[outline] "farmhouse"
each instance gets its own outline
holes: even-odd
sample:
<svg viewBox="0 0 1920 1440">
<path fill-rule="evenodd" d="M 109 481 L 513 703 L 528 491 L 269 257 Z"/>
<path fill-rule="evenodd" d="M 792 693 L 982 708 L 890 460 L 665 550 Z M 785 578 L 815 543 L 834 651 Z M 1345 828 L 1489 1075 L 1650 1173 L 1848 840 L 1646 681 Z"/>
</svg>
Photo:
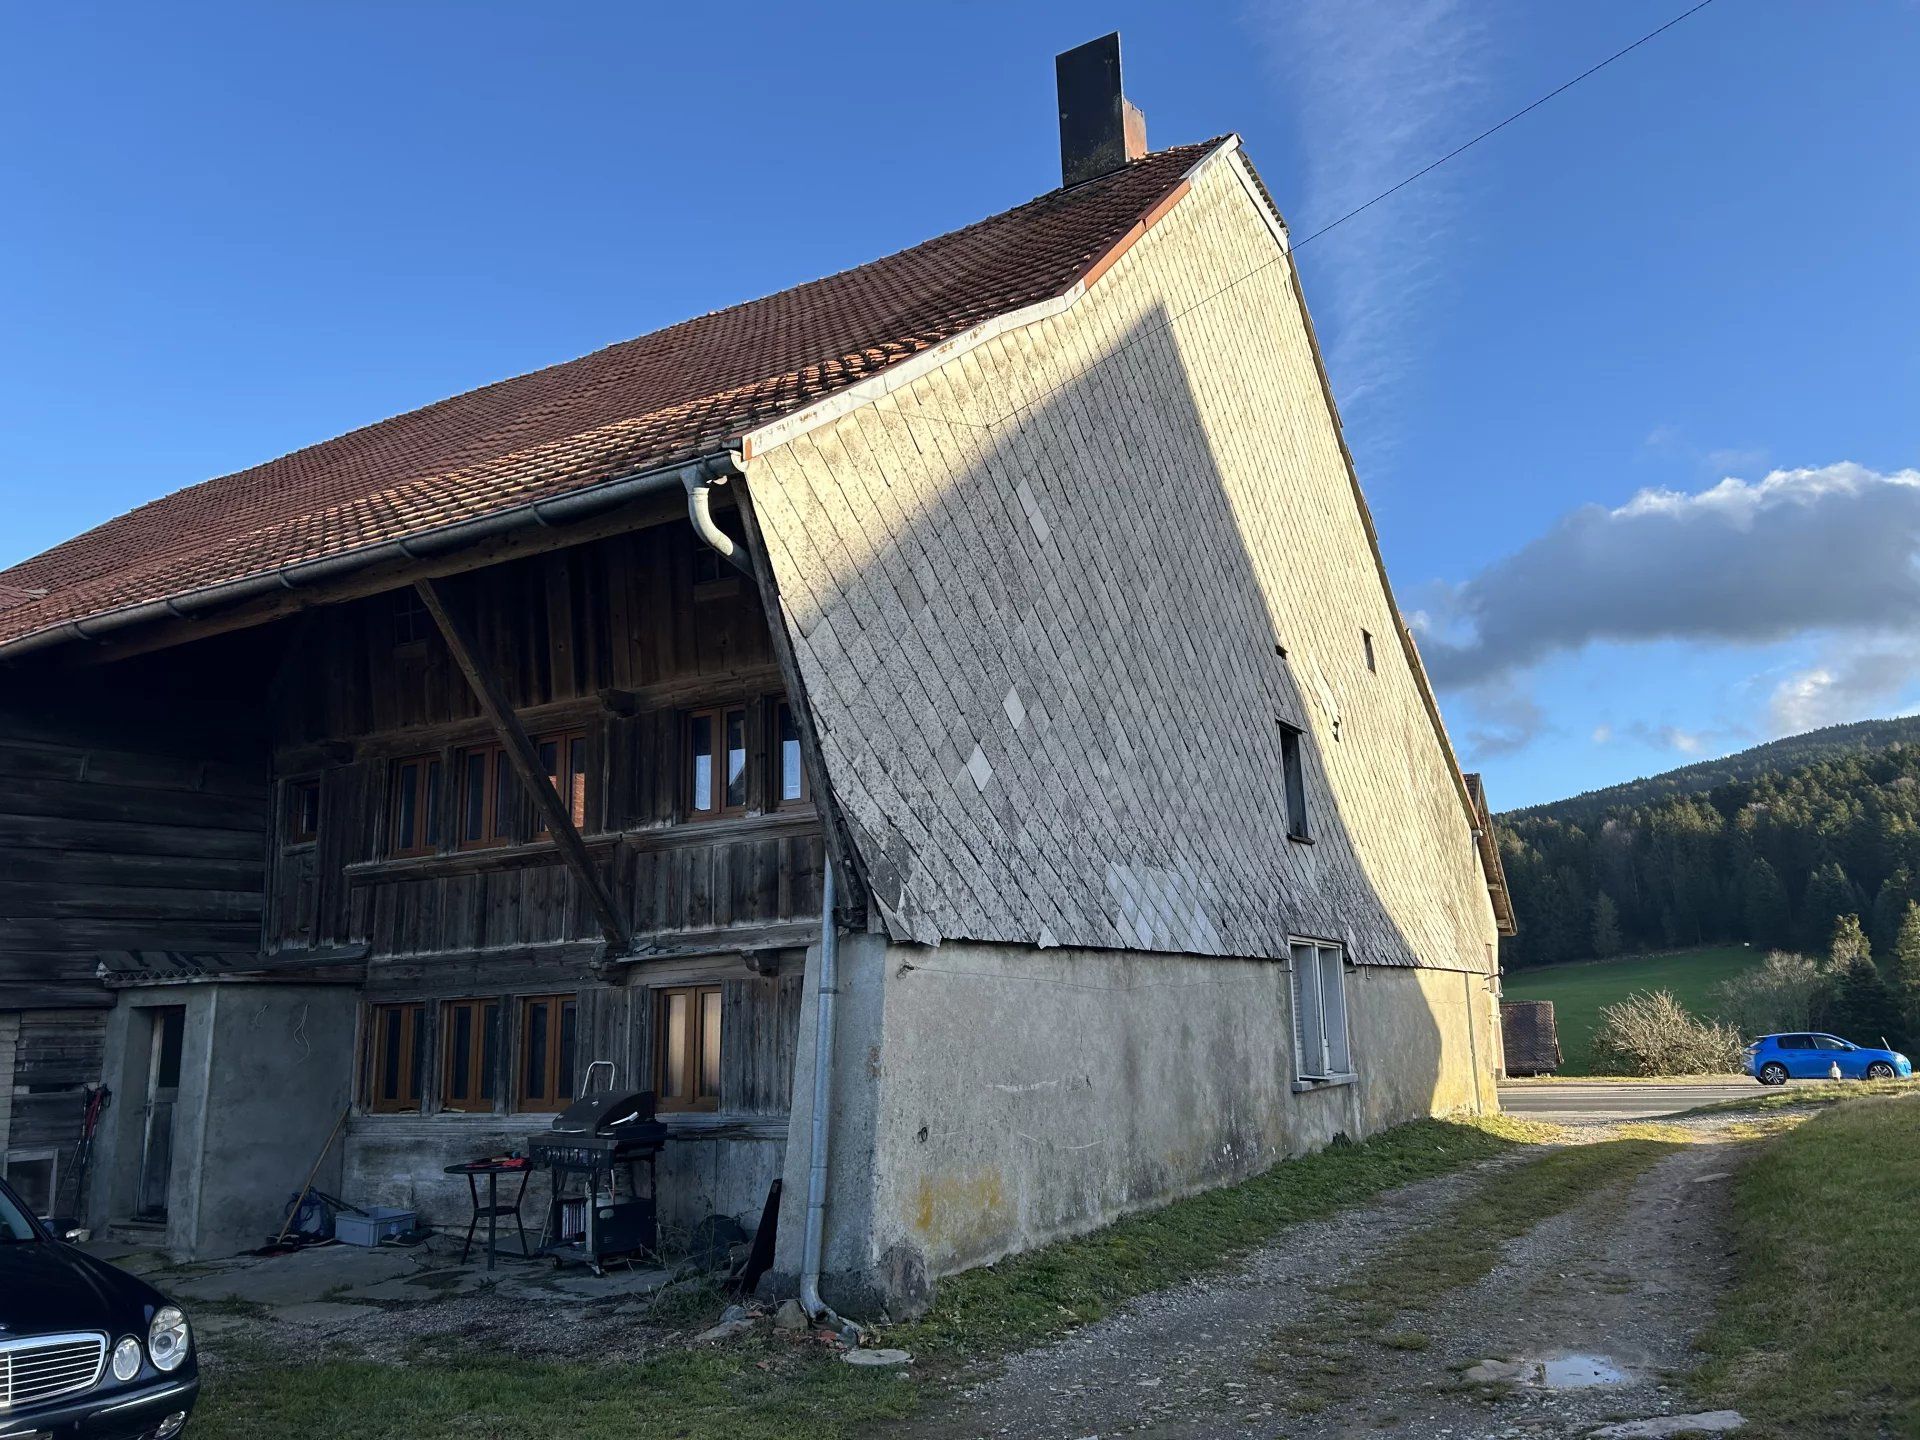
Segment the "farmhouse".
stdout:
<svg viewBox="0 0 1920 1440">
<path fill-rule="evenodd" d="M 140 1225 L 182 1258 L 258 1246 L 319 1154 L 322 1191 L 464 1227 L 469 1190 L 446 1165 L 520 1149 L 585 1088 L 652 1091 L 668 1137 L 658 1163 L 658 1216 L 670 1230 L 720 1214 L 751 1228 L 782 1177 L 775 1278 L 850 1305 L 913 1306 L 935 1278 L 1417 1115 L 1492 1107 L 1500 1057 L 1495 937 L 1512 926 L 1480 792 L 1461 773 L 1380 560 L 1275 206 L 1235 136 L 1148 153 L 1110 40 L 1061 57 L 1064 186 L 1007 212 L 873 263 L 461 396 L 164 497 L 0 574 L 0 1140 L 14 1182 L 99 1224 Z M 115 1095 L 99 1123 L 89 1195 L 60 1196 L 87 1081 Z"/>
</svg>

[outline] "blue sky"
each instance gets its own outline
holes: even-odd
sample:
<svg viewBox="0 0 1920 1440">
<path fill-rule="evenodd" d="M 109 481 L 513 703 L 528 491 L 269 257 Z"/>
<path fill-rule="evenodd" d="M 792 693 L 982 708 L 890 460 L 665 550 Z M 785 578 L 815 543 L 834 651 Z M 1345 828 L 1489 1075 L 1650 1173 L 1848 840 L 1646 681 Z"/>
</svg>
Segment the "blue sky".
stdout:
<svg viewBox="0 0 1920 1440">
<path fill-rule="evenodd" d="M 149 498 L 410 407 L 878 255 L 1025 199 L 1056 182 L 1051 55 L 1111 27 L 1122 30 L 1129 89 L 1159 146 L 1238 129 L 1299 238 L 1685 7 L 1681 0 L 1569 4 L 1292 0 L 1288 4 L 533 6 L 501 5 L 15 6 L 0 13 L 0 274 L 0 566 Z M 1916 284 L 1920 5 L 1719 0 L 1697 16 L 1411 188 L 1301 250 L 1300 266 L 1399 596 L 1422 630 L 1456 742 L 1501 807 L 1551 798 L 1807 727 L 1919 706 L 1920 284 Z"/>
</svg>

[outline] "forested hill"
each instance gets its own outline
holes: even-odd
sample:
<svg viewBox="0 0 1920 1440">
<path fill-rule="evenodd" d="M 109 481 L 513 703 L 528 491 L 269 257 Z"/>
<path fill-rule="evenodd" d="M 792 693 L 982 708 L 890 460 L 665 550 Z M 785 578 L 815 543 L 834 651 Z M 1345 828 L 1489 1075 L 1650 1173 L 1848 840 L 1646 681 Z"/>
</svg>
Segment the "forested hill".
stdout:
<svg viewBox="0 0 1920 1440">
<path fill-rule="evenodd" d="M 1884 721 L 1818 731 L 1718 761 L 1571 801 L 1501 816 L 1497 822 L 1504 864 L 1521 929 L 1503 944 L 1503 961 L 1516 966 L 1729 940 L 1824 955 L 1837 916 L 1855 912 L 1867 928 L 1876 957 L 1888 955 L 1908 901 L 1920 897 L 1920 741 L 1908 722 Z M 1671 793 L 1664 785 L 1693 772 L 1705 777 L 1693 792 Z M 1865 749 L 1855 737 L 1863 732 L 1903 737 Z M 1715 767 L 1734 767 L 1748 772 L 1714 783 Z"/>
<path fill-rule="evenodd" d="M 1523 818 L 1544 817 L 1581 822 L 1616 807 L 1642 805 L 1673 796 L 1700 793 L 1730 782 L 1753 779 L 1765 773 L 1783 773 L 1840 755 L 1880 749 L 1901 742 L 1920 744 L 1920 715 L 1831 726 L 1767 742 L 1725 757 L 1696 763 L 1556 801 L 1508 812 L 1499 818 L 1510 822 Z"/>
</svg>

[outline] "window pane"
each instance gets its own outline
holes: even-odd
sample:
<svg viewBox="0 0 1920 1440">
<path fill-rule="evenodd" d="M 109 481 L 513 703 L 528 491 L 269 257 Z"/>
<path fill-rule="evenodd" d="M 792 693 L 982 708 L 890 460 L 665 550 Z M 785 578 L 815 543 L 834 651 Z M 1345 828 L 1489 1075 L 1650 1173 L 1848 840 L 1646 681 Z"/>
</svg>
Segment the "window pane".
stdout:
<svg viewBox="0 0 1920 1440">
<path fill-rule="evenodd" d="M 449 1039 L 448 1082 L 447 1095 L 450 1100 L 467 1100 L 470 1095 L 470 1070 L 472 1058 L 472 1035 L 473 1007 L 461 1003 L 450 1010 L 451 1025 Z"/>
<path fill-rule="evenodd" d="M 418 790 L 418 762 L 406 762 L 396 768 L 394 785 L 395 813 L 393 840 L 395 850 L 408 850 L 416 847 Z"/>
<path fill-rule="evenodd" d="M 470 752 L 464 756 L 464 767 L 460 837 L 463 842 L 485 839 L 485 824 L 487 757 L 484 752 Z"/>
<path fill-rule="evenodd" d="M 497 750 L 493 752 L 494 790 L 494 803 L 489 838 L 507 838 L 511 832 L 513 777 L 504 750 Z"/>
<path fill-rule="evenodd" d="M 1293 946 L 1292 952 L 1293 990 L 1298 1073 L 1304 1078 L 1325 1076 L 1326 1072 L 1319 986 L 1319 971 L 1315 959 L 1315 946 Z"/>
<path fill-rule="evenodd" d="M 546 1002 L 531 1002 L 525 1009 L 525 1073 L 523 1079 L 523 1097 L 532 1100 L 545 1100 L 549 1094 L 546 1083 L 548 1047 L 548 1006 Z"/>
<path fill-rule="evenodd" d="M 438 846 L 441 840 L 440 801 L 441 764 L 438 759 L 427 761 L 423 824 L 424 844 L 429 847 Z"/>
<path fill-rule="evenodd" d="M 499 1004 L 490 1002 L 482 1008 L 481 1065 L 478 1090 L 480 1098 L 490 1101 L 495 1098 L 498 1055 Z"/>
<path fill-rule="evenodd" d="M 557 1097 L 572 1095 L 575 1060 L 577 1009 L 574 1001 L 564 1001 L 560 1007 L 560 1032 L 553 1093 Z"/>
<path fill-rule="evenodd" d="M 694 717 L 691 723 L 693 774 L 692 809 L 698 812 L 707 812 L 713 810 L 713 741 L 711 716 L 700 715 Z"/>
<path fill-rule="evenodd" d="M 1288 830 L 1294 837 L 1305 838 L 1309 835 L 1300 736 L 1299 732 L 1291 728 L 1282 731 L 1283 762 Z"/>
<path fill-rule="evenodd" d="M 1347 1025 L 1344 983 L 1345 974 L 1341 952 L 1328 946 L 1319 950 L 1320 987 L 1328 1060 L 1328 1074 L 1350 1074 L 1351 1065 L 1347 1041 Z"/>
<path fill-rule="evenodd" d="M 780 799 L 783 803 L 802 799 L 804 787 L 800 743 L 791 708 L 788 704 L 782 703 L 778 709 L 778 718 L 780 753 Z"/>
<path fill-rule="evenodd" d="M 587 771 L 587 742 L 585 737 L 575 737 L 570 743 L 570 761 L 569 784 L 563 794 L 575 825 L 583 828 L 586 823 Z"/>
<path fill-rule="evenodd" d="M 721 992 L 716 989 L 701 993 L 701 1049 L 698 1091 L 701 1098 L 717 1098 L 720 1092 Z"/>
<path fill-rule="evenodd" d="M 664 1053 L 661 1098 L 680 1100 L 687 1099 L 685 1082 L 688 1044 L 689 998 L 685 991 L 672 991 L 665 995 L 666 1012 L 663 1030 L 663 1045 Z"/>
<path fill-rule="evenodd" d="M 420 1029 L 422 1017 L 421 1007 L 411 1006 L 402 1011 L 406 1035 L 405 1045 L 408 1051 L 408 1081 L 405 1098 L 409 1102 L 419 1101 L 423 1089 L 423 1068 L 425 1047 L 421 1043 Z"/>
<path fill-rule="evenodd" d="M 745 730 L 745 712 L 740 709 L 726 712 L 727 784 L 725 804 L 727 808 L 741 808 L 747 804 Z"/>
</svg>

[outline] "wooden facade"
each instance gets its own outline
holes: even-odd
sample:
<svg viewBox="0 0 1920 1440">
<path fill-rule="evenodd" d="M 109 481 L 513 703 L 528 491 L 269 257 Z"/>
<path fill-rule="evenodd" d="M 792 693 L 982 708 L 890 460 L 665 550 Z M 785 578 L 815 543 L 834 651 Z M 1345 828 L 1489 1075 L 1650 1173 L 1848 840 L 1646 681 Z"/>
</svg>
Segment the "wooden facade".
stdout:
<svg viewBox="0 0 1920 1440">
<path fill-rule="evenodd" d="M 417 1102 L 371 1106 L 367 1092 L 371 1033 L 363 1019 L 358 1053 L 339 1057 L 359 1089 L 348 1168 L 366 1199 L 434 1207 L 455 1198 L 431 1179 L 438 1165 L 493 1146 L 474 1110 L 492 1114 L 499 1144 L 518 1145 L 554 1105 L 523 1094 L 523 997 L 565 998 L 571 1067 L 558 1083 L 575 1090 L 592 1060 L 613 1061 L 622 1086 L 646 1087 L 654 1074 L 653 986 L 693 977 L 722 991 L 722 1086 L 717 1109 L 684 1122 L 700 1138 L 751 1141 L 746 1173 L 710 1187 L 752 1210 L 781 1162 L 799 1008 L 799 956 L 818 925 L 823 849 L 820 821 L 781 743 L 784 687 L 756 587 L 703 550 L 682 519 L 496 565 L 443 583 L 505 703 L 537 749 L 568 757 L 558 786 L 633 946 L 612 954 L 586 890 L 522 787 L 495 768 L 501 740 L 419 596 L 406 587 L 315 609 L 258 629 L 119 663 L 33 672 L 32 693 L 62 696 L 58 706 L 0 700 L 0 1012 L 18 1012 L 15 1070 L 53 1064 L 51 1034 L 83 1029 L 93 1050 L 62 1083 L 95 1079 L 111 986 L 204 978 L 354 982 L 367 1005 L 418 1004 L 407 1032 L 424 1079 Z M 484 1106 L 445 1095 L 451 1007 L 466 1000 L 495 1006 Z M 724 780 L 733 752 L 745 773 L 710 819 L 696 808 L 695 716 L 723 717 L 705 764 Z M 73 1135 L 37 1120 L 37 1096 L 14 1082 L 13 1132 L 62 1147 Z M 142 704 L 134 682 L 169 677 L 163 702 Z M 410 1153 L 408 1174 L 382 1172 L 397 1142 Z M 70 1086 L 60 1099 L 77 1124 L 79 1100 Z"/>
</svg>

